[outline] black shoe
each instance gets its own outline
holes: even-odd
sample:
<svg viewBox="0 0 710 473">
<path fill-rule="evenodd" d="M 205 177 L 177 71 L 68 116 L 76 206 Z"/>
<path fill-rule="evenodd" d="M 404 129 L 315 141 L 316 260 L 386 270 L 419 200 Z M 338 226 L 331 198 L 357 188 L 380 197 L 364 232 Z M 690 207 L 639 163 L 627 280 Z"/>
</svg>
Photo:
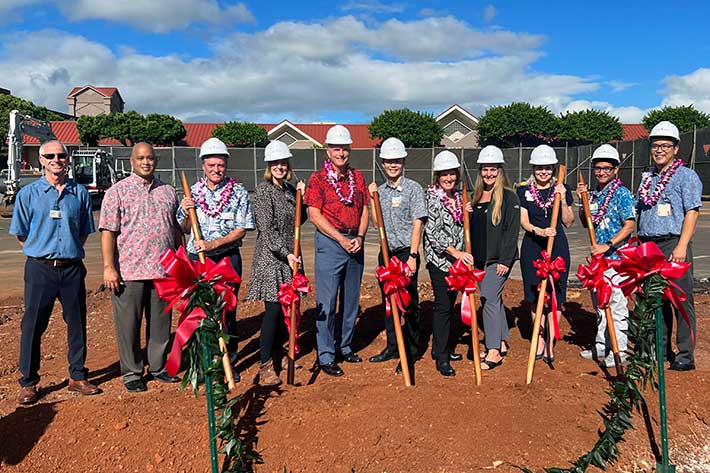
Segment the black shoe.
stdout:
<svg viewBox="0 0 710 473">
<path fill-rule="evenodd" d="M 174 376 L 171 376 L 165 371 L 157 375 L 153 375 L 152 378 L 158 381 L 165 383 L 177 383 L 181 381 L 182 380 L 178 377 Z"/>
<path fill-rule="evenodd" d="M 437 361 L 436 364 L 436 368 L 439 372 L 442 375 L 447 377 L 454 376 L 455 376 L 456 372 L 455 371 L 448 360 L 443 360 L 445 361 Z"/>
<path fill-rule="evenodd" d="M 389 348 L 385 348 L 382 352 L 369 358 L 369 362 L 374 363 L 384 362 L 393 359 L 398 358 L 398 354 L 396 350 L 390 350 Z"/>
<path fill-rule="evenodd" d="M 694 362 L 675 361 L 670 365 L 669 370 L 680 371 L 687 371 L 696 370 Z"/>
<path fill-rule="evenodd" d="M 131 381 L 125 383 L 125 387 L 128 392 L 136 393 L 137 392 L 143 392 L 147 391 L 147 387 L 145 383 L 140 379 L 135 380 Z"/>
<path fill-rule="evenodd" d="M 336 362 L 332 362 L 327 364 L 321 364 L 320 367 L 322 371 L 331 376 L 338 377 L 343 376 L 344 372 Z"/>
<path fill-rule="evenodd" d="M 239 373 L 236 369 L 236 367 L 233 367 L 233 378 L 235 383 L 239 383 L 241 381 L 241 377 Z"/>
<path fill-rule="evenodd" d="M 360 356 L 353 352 L 351 352 L 340 356 L 339 359 L 348 363 L 359 363 L 363 362 L 363 360 Z"/>
<path fill-rule="evenodd" d="M 452 361 L 460 361 L 463 359 L 463 355 L 459 353 L 451 352 L 449 354 L 449 360 Z"/>
</svg>

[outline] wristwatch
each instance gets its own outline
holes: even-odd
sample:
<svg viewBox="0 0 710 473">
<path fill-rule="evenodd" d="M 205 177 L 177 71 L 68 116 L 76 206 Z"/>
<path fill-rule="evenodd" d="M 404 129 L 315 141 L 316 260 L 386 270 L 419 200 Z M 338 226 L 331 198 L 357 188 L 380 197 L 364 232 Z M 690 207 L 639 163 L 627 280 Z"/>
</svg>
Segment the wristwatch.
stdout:
<svg viewBox="0 0 710 473">
<path fill-rule="evenodd" d="M 416 258 L 415 259 L 419 256 L 418 252 L 410 252 L 409 256 L 412 258 Z"/>
</svg>

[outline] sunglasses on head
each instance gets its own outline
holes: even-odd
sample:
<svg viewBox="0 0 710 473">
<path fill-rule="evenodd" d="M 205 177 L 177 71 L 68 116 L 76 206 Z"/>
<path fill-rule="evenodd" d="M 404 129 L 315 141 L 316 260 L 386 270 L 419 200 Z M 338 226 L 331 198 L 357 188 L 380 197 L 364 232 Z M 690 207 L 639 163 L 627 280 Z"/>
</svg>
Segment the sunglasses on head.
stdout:
<svg viewBox="0 0 710 473">
<path fill-rule="evenodd" d="M 67 153 L 50 153 L 46 154 L 43 154 L 42 157 L 49 160 L 53 160 L 55 157 L 61 160 L 63 160 L 67 158 Z"/>
</svg>

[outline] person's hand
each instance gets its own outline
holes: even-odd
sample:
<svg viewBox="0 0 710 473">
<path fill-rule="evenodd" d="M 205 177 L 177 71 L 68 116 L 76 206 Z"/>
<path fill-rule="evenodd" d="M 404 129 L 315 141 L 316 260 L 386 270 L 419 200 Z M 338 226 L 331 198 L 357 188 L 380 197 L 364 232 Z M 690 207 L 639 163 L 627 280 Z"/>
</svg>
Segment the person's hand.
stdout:
<svg viewBox="0 0 710 473">
<path fill-rule="evenodd" d="M 296 185 L 296 189 L 301 191 L 303 195 L 305 192 L 306 186 L 305 182 L 301 180 Z"/>
<path fill-rule="evenodd" d="M 466 212 L 471 213 L 473 210 L 472 204 L 469 200 L 466 204 L 465 208 Z"/>
<path fill-rule="evenodd" d="M 352 248 L 352 240 L 349 238 L 341 235 L 339 239 L 337 240 L 340 245 L 346 252 L 350 253 Z"/>
<path fill-rule="evenodd" d="M 557 232 L 556 233 L 556 228 L 550 227 L 546 227 L 548 228 L 540 229 L 538 231 L 542 230 L 541 231 L 542 236 L 548 237 L 552 237 L 556 236 Z"/>
<path fill-rule="evenodd" d="M 368 185 L 368 190 L 371 196 L 376 192 L 378 191 L 378 187 L 376 183 L 374 182 L 373 182 Z"/>
<path fill-rule="evenodd" d="M 103 283 L 104 287 L 114 293 L 118 293 L 121 283 L 121 278 L 118 272 L 115 268 L 104 268 L 103 275 Z"/>
<path fill-rule="evenodd" d="M 353 254 L 359 252 L 362 248 L 364 240 L 365 239 L 359 236 L 356 236 L 356 237 L 350 240 L 351 244 L 350 250 L 349 252 Z"/>
<path fill-rule="evenodd" d="M 213 250 L 218 247 L 214 241 L 211 241 L 202 240 L 198 241 L 194 241 L 193 246 L 194 244 L 195 251 L 198 253 L 203 252 L 207 252 Z"/>
<path fill-rule="evenodd" d="M 591 253 L 592 255 L 605 254 L 610 248 L 610 246 L 606 244 L 594 244 L 596 245 L 591 245 Z"/>
<path fill-rule="evenodd" d="M 577 184 L 576 192 L 578 197 L 581 199 L 582 194 L 588 192 L 588 187 L 587 185 L 580 182 L 580 183 Z"/>
<path fill-rule="evenodd" d="M 496 274 L 500 277 L 501 277 L 508 273 L 509 269 L 511 269 L 507 266 L 502 264 L 497 264 L 496 267 Z"/>
<path fill-rule="evenodd" d="M 297 258 L 294 254 L 287 254 L 287 260 L 290 268 L 298 267 L 301 263 L 301 257 Z"/>
<path fill-rule="evenodd" d="M 560 194 L 560 195 L 564 202 L 565 193 L 566 195 L 566 186 L 565 188 L 564 184 L 556 184 L 554 190 L 554 192 Z"/>
<path fill-rule="evenodd" d="M 462 251 L 456 251 L 453 256 L 457 259 L 460 259 L 464 261 L 467 265 L 473 265 L 474 261 L 474 260 L 473 256 L 469 253 Z"/>
<path fill-rule="evenodd" d="M 189 209 L 191 209 L 195 207 L 193 199 L 186 197 L 182 199 L 181 204 L 181 208 L 187 213 Z"/>
<path fill-rule="evenodd" d="M 413 275 L 416 270 L 416 259 L 410 256 L 407 260 L 407 269 L 409 270 L 409 274 L 406 274 L 409 276 Z"/>
<path fill-rule="evenodd" d="M 685 262 L 687 254 L 687 247 L 679 244 L 674 249 L 669 258 L 669 261 L 679 263 Z"/>
</svg>

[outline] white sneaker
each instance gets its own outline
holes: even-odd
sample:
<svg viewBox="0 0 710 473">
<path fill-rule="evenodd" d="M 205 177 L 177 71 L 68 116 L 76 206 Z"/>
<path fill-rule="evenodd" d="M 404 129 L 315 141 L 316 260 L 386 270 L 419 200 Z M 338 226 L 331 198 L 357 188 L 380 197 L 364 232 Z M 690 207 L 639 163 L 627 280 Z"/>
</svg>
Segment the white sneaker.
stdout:
<svg viewBox="0 0 710 473">
<path fill-rule="evenodd" d="M 585 359 L 589 360 L 596 359 L 600 359 L 604 358 L 604 355 L 598 352 L 595 358 L 594 354 L 592 350 L 585 350 L 581 352 L 580 351 L 580 356 Z"/>
<path fill-rule="evenodd" d="M 602 360 L 599 364 L 601 367 L 612 368 L 616 366 L 613 352 L 610 352 L 603 361 Z M 627 364 L 627 355 L 623 352 L 621 352 L 620 355 L 622 365 Z"/>
</svg>

